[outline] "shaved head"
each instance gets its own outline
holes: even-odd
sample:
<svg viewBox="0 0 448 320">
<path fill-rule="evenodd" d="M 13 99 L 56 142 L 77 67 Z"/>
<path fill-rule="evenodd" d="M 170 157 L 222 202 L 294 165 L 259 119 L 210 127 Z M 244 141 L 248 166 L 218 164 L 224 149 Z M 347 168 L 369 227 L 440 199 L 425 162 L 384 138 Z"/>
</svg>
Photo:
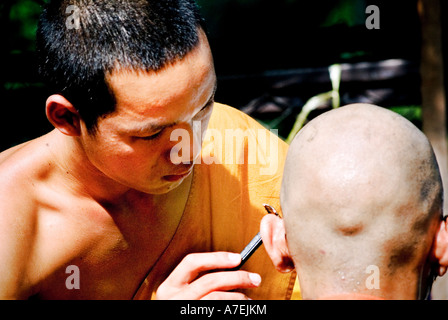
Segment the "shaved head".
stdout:
<svg viewBox="0 0 448 320">
<path fill-rule="evenodd" d="M 424 134 L 406 119 L 386 109 L 371 105 L 355 104 L 327 112 L 308 123 L 295 138 L 291 145 L 286 162 L 281 194 L 281 201 L 289 247 L 296 266 L 305 279 L 301 279 L 301 285 L 313 288 L 307 291 L 318 290 L 317 282 L 327 282 L 325 290 L 359 292 L 365 292 L 366 268 L 371 265 L 378 266 L 382 277 L 400 277 L 409 273 L 416 274 L 421 273 L 425 263 L 424 258 L 428 255 L 442 212 L 442 185 L 436 159 L 431 146 Z"/>
</svg>

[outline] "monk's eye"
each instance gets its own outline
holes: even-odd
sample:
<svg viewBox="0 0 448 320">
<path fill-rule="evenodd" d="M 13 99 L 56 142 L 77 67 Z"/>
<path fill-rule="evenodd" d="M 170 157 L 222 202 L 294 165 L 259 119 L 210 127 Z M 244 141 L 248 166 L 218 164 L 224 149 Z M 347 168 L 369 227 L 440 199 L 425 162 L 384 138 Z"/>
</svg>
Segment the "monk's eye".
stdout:
<svg viewBox="0 0 448 320">
<path fill-rule="evenodd" d="M 162 134 L 163 130 L 160 130 L 159 132 L 152 134 L 148 136 L 138 137 L 137 138 L 141 140 L 149 141 L 157 139 Z"/>
</svg>

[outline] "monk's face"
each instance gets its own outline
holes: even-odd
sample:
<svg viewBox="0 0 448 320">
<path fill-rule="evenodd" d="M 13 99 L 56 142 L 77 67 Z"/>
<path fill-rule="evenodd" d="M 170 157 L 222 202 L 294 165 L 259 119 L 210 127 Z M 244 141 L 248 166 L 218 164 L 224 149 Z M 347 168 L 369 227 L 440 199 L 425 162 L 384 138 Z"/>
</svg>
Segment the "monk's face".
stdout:
<svg viewBox="0 0 448 320">
<path fill-rule="evenodd" d="M 212 111 L 216 84 L 216 80 L 210 48 L 203 33 L 199 45 L 182 59 L 156 72 L 142 72 L 120 71 L 109 76 L 108 80 L 116 101 L 116 111 L 105 117 L 98 120 L 98 131 L 94 134 L 85 133 L 84 146 L 90 161 L 105 175 L 126 186 L 146 193 L 159 194 L 169 192 L 181 184 L 183 180 L 191 174 L 195 160 L 198 156 L 200 151 L 199 139 L 193 133 L 193 123 L 200 123 L 203 135 Z M 174 146 L 180 142 L 173 140 L 172 134 L 174 130 L 183 130 L 189 138 L 189 150 L 180 150 L 182 161 L 173 164 L 170 155 Z"/>
</svg>

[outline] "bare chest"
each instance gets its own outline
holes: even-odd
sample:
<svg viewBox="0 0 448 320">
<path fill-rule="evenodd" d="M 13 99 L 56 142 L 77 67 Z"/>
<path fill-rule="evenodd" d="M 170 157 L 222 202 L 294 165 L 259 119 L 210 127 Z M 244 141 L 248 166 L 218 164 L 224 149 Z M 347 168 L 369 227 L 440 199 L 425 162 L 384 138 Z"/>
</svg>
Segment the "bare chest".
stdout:
<svg viewBox="0 0 448 320">
<path fill-rule="evenodd" d="M 47 299 L 131 299 L 148 273 L 167 247 L 175 233 L 183 212 L 182 207 L 156 210 L 135 206 L 116 208 L 100 208 L 93 206 L 84 206 L 80 205 L 69 214 L 63 214 L 55 212 L 43 212 L 40 216 L 38 242 L 41 249 L 36 276 L 40 277 L 39 283 L 38 298 Z"/>
</svg>

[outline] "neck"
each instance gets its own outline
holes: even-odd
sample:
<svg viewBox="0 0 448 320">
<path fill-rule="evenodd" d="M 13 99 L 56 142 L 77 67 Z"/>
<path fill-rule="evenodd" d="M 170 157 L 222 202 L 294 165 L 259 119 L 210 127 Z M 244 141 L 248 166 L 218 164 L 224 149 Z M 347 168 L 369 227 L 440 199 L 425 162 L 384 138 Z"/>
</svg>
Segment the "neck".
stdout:
<svg viewBox="0 0 448 320">
<path fill-rule="evenodd" d="M 63 136 L 58 132 L 53 131 L 44 138 L 50 153 L 49 165 L 53 183 L 66 189 L 77 197 L 94 201 L 102 207 L 119 222 L 119 217 L 127 217 L 129 212 L 134 216 L 150 214 L 151 225 L 162 230 L 168 230 L 167 236 L 178 226 L 187 203 L 193 178 L 191 174 L 182 184 L 173 190 L 165 194 L 149 194 L 129 188 L 109 178 L 100 172 L 89 160 L 76 141 L 71 137 Z"/>
<path fill-rule="evenodd" d="M 382 273 L 375 279 L 372 278 L 373 274 L 366 273 L 361 275 L 351 282 L 349 276 L 341 280 L 341 277 L 327 277 L 314 274 L 300 275 L 300 282 L 303 299 L 310 300 L 320 299 L 324 300 L 329 299 L 342 300 L 345 296 L 347 300 L 374 299 L 401 300 L 415 300 L 421 298 L 419 295 L 417 276 L 413 277 L 411 272 L 403 270 L 397 270 L 392 276 L 388 277 Z M 376 280 L 376 283 L 371 282 Z"/>
<path fill-rule="evenodd" d="M 50 142 L 47 145 L 52 155 L 52 158 L 63 179 L 65 179 L 64 185 L 70 187 L 74 193 L 80 196 L 88 197 L 93 199 L 100 203 L 106 203 L 111 204 L 120 202 L 131 190 L 129 187 L 119 183 L 108 177 L 95 167 L 88 158 L 79 141 L 74 137 L 64 135 L 57 130 L 53 130 L 49 135 Z"/>
</svg>

